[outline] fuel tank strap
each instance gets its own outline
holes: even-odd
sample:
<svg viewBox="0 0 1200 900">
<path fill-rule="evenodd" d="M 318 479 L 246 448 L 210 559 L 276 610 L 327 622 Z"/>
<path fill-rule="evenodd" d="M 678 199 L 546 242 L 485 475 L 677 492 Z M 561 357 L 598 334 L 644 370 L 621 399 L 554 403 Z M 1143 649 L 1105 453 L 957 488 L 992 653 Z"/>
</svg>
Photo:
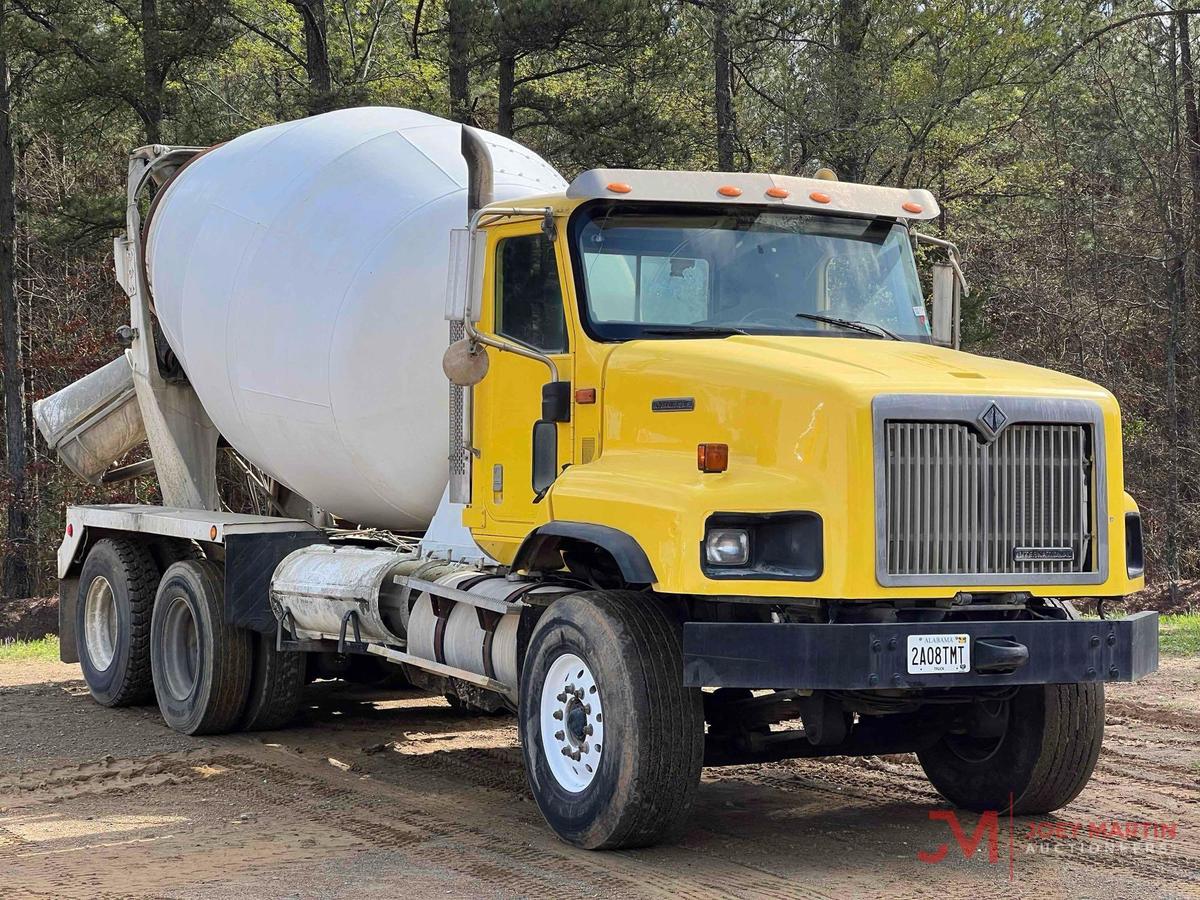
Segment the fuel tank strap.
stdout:
<svg viewBox="0 0 1200 900">
<path fill-rule="evenodd" d="M 468 604 L 468 605 L 504 614 L 516 611 L 525 605 L 522 601 L 508 602 L 474 594 L 468 591 L 404 575 L 396 575 L 393 580 L 397 585 L 438 597 Z M 521 585 L 514 585 L 514 590 L 518 589 Z"/>
</svg>

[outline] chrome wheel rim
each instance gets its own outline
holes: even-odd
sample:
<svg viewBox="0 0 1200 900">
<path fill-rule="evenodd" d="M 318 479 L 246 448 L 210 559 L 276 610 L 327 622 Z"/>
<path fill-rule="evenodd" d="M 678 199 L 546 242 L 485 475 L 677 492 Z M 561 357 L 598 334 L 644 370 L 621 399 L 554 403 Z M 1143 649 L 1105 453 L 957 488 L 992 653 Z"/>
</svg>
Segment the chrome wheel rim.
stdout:
<svg viewBox="0 0 1200 900">
<path fill-rule="evenodd" d="M 567 653 L 557 657 L 550 666 L 543 684 L 540 700 L 540 729 L 543 752 L 552 775 L 562 788 L 571 793 L 583 792 L 592 782 L 598 769 L 604 745 L 604 718 L 601 694 L 593 674 L 585 661 L 575 654 Z"/>
<path fill-rule="evenodd" d="M 169 599 L 164 616 L 162 661 L 165 687 L 169 695 L 176 701 L 185 701 L 192 693 L 198 679 L 199 663 L 198 631 L 195 618 L 190 605 L 183 596 L 176 596 Z"/>
<path fill-rule="evenodd" d="M 94 669 L 103 672 L 111 666 L 116 654 L 118 627 L 118 614 L 112 586 L 104 576 L 97 576 L 89 583 L 84 603 L 84 642 L 89 661 Z"/>
</svg>

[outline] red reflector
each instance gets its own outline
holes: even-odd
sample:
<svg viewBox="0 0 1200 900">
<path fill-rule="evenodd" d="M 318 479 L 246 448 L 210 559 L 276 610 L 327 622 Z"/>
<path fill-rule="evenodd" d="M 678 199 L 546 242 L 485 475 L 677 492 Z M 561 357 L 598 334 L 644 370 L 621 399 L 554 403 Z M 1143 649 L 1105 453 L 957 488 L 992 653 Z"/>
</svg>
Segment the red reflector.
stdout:
<svg viewBox="0 0 1200 900">
<path fill-rule="evenodd" d="M 575 391 L 575 401 L 579 404 L 595 404 L 597 394 L 595 388 L 580 388 Z"/>
<path fill-rule="evenodd" d="M 725 471 L 728 467 L 728 445 L 721 443 L 700 443 L 697 448 L 697 462 L 699 470 L 706 473 L 717 473 Z"/>
<path fill-rule="evenodd" d="M 68 523 L 66 527 L 66 534 L 69 538 L 73 536 L 73 524 Z"/>
</svg>

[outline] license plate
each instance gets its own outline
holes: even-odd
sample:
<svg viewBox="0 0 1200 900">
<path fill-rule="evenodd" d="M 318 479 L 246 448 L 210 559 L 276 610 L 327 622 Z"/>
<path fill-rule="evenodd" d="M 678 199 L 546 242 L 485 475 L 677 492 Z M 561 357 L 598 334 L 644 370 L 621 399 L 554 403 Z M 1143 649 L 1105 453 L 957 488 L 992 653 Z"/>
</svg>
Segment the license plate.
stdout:
<svg viewBox="0 0 1200 900">
<path fill-rule="evenodd" d="M 968 634 L 917 634 L 907 637 L 907 670 L 909 674 L 936 674 L 970 672 L 970 640 Z"/>
</svg>

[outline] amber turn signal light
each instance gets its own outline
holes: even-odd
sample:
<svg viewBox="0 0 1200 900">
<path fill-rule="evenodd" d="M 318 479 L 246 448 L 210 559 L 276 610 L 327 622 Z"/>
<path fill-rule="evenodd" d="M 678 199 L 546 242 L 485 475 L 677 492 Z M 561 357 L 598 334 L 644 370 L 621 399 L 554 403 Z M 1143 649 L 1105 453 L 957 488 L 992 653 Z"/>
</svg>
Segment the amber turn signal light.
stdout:
<svg viewBox="0 0 1200 900">
<path fill-rule="evenodd" d="M 579 404 L 595 404 L 597 393 L 595 388 L 580 388 L 575 391 L 575 401 Z"/>
<path fill-rule="evenodd" d="M 700 443 L 697 448 L 697 462 L 699 471 L 707 473 L 717 473 L 725 471 L 728 467 L 728 445 L 723 443 Z"/>
</svg>

